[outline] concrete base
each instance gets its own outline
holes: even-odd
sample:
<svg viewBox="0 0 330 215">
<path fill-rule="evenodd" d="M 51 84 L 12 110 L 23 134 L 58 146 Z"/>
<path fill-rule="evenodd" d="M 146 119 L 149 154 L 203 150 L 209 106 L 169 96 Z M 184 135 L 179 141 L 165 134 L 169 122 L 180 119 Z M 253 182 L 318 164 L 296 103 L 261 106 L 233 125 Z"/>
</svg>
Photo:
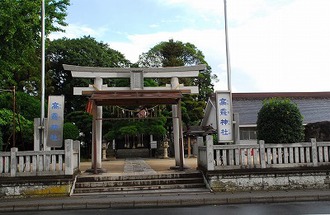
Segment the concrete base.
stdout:
<svg viewBox="0 0 330 215">
<path fill-rule="evenodd" d="M 105 173 L 107 172 L 107 170 L 102 168 L 97 168 L 96 170 L 92 168 L 90 169 L 88 169 L 84 172 L 96 174 Z"/>
</svg>

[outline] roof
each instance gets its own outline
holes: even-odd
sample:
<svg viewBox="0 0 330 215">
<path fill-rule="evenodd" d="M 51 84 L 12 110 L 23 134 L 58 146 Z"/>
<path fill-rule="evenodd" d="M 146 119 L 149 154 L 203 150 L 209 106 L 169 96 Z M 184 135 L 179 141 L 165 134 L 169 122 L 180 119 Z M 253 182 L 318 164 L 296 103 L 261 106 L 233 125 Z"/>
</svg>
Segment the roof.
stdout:
<svg viewBox="0 0 330 215">
<path fill-rule="evenodd" d="M 273 93 L 232 93 L 233 105 L 233 113 L 239 113 L 239 117 L 240 125 L 243 126 L 256 125 L 257 117 L 258 113 L 262 106 L 262 102 L 266 99 L 275 97 L 282 98 L 288 98 L 297 105 L 300 111 L 304 118 L 303 120 L 303 124 L 324 121 L 330 121 L 330 92 L 277 92 Z M 214 97 L 212 97 L 213 102 L 215 102 Z"/>
</svg>

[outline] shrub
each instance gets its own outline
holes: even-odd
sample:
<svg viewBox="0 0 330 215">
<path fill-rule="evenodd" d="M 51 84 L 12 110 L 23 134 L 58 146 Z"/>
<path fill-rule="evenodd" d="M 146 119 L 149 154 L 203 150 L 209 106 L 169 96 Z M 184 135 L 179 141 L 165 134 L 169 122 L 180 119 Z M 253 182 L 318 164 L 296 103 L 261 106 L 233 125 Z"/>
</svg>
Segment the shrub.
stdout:
<svg viewBox="0 0 330 215">
<path fill-rule="evenodd" d="M 63 137 L 64 141 L 66 139 L 70 139 L 77 140 L 79 136 L 79 131 L 78 127 L 74 124 L 70 122 L 66 122 L 68 123 L 64 123 L 63 128 Z"/>
<path fill-rule="evenodd" d="M 302 141 L 304 137 L 304 130 L 302 122 L 303 118 L 296 104 L 292 103 L 289 99 L 285 99 L 271 98 L 273 99 L 268 99 L 263 102 L 263 106 L 260 110 L 258 114 L 257 125 L 257 137 L 259 140 L 263 140 L 267 143 L 292 143 Z"/>
</svg>

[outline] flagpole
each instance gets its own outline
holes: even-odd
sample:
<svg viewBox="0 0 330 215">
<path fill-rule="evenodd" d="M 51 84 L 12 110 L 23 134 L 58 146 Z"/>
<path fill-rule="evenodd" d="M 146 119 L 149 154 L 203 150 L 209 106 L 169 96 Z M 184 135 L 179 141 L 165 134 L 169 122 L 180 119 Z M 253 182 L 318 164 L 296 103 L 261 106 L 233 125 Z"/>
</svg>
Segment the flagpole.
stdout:
<svg viewBox="0 0 330 215">
<path fill-rule="evenodd" d="M 45 106 L 45 0 L 42 0 L 41 17 L 42 24 L 41 41 L 42 45 L 41 62 L 41 107 L 40 126 L 40 150 L 45 150 L 44 139 L 44 130 Z"/>
<path fill-rule="evenodd" d="M 224 0 L 224 11 L 225 27 L 225 33 L 226 49 L 226 53 L 227 69 L 227 83 L 228 91 L 231 91 L 231 70 L 230 59 L 229 48 L 228 33 L 227 16 L 227 7 L 226 0 Z"/>
</svg>

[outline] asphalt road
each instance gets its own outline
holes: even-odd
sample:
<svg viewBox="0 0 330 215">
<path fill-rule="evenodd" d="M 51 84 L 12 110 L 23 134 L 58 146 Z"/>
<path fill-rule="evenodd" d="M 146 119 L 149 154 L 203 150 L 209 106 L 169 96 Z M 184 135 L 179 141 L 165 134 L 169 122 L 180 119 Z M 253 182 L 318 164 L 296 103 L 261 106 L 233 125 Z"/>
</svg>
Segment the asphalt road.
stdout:
<svg viewBox="0 0 330 215">
<path fill-rule="evenodd" d="M 45 215 L 43 214 L 52 215 L 109 215 L 107 214 L 116 215 L 141 215 L 139 214 L 148 215 L 202 215 L 200 214 L 209 215 L 253 215 L 289 215 L 312 214 L 330 214 L 330 201 L 325 201 L 323 202 L 305 202 L 260 204 L 240 204 L 212 206 L 188 207 L 179 207 L 157 208 L 125 209 L 100 209 L 72 210 L 50 211 L 15 212 L 0 213 L 0 214 L 17 215 Z"/>
</svg>

